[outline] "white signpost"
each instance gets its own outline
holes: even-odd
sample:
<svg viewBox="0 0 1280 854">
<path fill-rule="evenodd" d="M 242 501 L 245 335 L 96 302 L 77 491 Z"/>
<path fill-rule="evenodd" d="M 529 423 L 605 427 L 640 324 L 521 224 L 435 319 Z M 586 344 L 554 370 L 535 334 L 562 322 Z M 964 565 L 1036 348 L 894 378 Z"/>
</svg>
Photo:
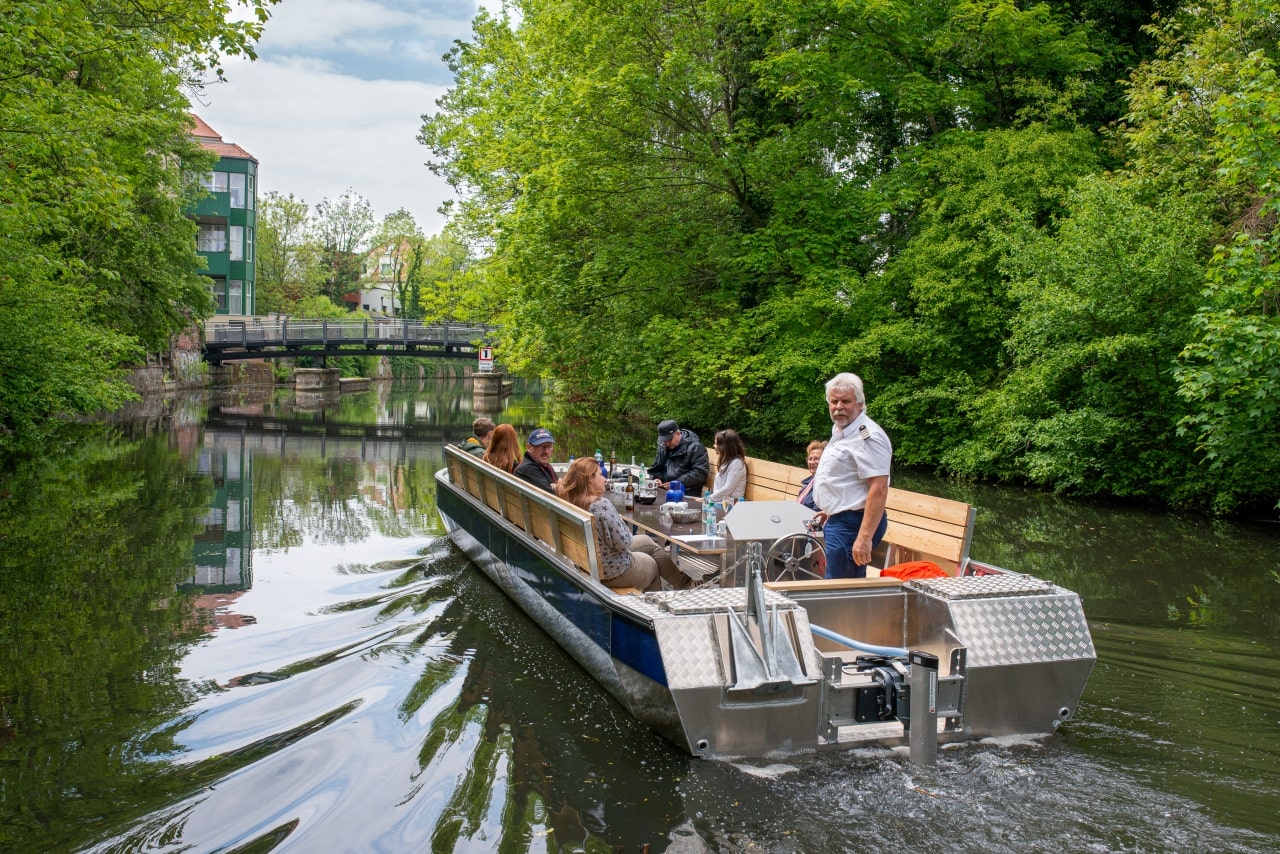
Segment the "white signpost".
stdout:
<svg viewBox="0 0 1280 854">
<path fill-rule="evenodd" d="M 492 372 L 494 367 L 493 356 L 493 352 L 492 348 L 486 347 L 482 347 L 479 351 L 479 357 L 478 368 L 479 372 L 486 373 Z"/>
</svg>

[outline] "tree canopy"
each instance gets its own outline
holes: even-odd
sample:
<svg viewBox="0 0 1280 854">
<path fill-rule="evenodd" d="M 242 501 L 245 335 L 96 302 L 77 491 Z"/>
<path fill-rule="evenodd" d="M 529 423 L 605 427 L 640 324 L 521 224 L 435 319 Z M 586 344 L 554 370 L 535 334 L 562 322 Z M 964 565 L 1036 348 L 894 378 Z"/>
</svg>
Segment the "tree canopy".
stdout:
<svg viewBox="0 0 1280 854">
<path fill-rule="evenodd" d="M 271 0 L 238 0 L 253 13 L 248 21 L 229 21 L 230 0 L 160 0 L 144 5 L 111 0 L 15 0 L 0 17 L 0 452 L 38 447 L 55 416 L 117 405 L 131 392 L 122 380 L 122 366 L 166 345 L 168 337 L 213 308 L 196 252 L 194 223 L 184 215 L 199 189 L 193 178 L 213 165 L 190 137 L 187 94 L 217 77 L 223 57 L 251 53 Z"/>
<path fill-rule="evenodd" d="M 463 277 L 468 295 L 507 325 L 503 358 L 518 369 L 550 376 L 570 395 L 641 417 L 671 416 L 707 430 L 734 426 L 758 444 L 801 443 L 828 430 L 820 382 L 841 369 L 864 375 L 872 414 L 890 431 L 900 462 L 933 466 L 968 476 L 1014 479 L 1066 491 L 1234 509 L 1280 498 L 1280 344 L 1275 323 L 1276 175 L 1280 96 L 1273 67 L 1280 5 L 1273 0 L 1115 4 L 994 0 L 853 4 L 835 0 L 623 2 L 524 0 L 476 17 L 473 34 L 447 56 L 455 81 L 421 129 L 435 169 L 458 190 L 448 230 L 480 254 Z M 1264 446 L 1265 473 L 1250 468 Z"/>
</svg>

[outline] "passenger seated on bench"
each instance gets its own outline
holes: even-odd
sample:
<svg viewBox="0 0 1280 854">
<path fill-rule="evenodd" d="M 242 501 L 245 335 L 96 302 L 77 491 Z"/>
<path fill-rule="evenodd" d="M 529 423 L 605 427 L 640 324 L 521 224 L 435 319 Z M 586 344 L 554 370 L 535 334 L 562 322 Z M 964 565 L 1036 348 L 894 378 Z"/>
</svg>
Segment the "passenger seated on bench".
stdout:
<svg viewBox="0 0 1280 854">
<path fill-rule="evenodd" d="M 679 570 L 669 555 L 654 541 L 646 535 L 633 535 L 610 499 L 605 496 L 605 480 L 594 458 L 584 457 L 574 461 L 556 486 L 556 492 L 563 499 L 592 513 L 599 561 L 600 581 L 612 588 L 632 587 L 647 591 L 662 590 L 662 580 L 674 588 L 686 588 L 692 580 Z"/>
<path fill-rule="evenodd" d="M 549 492 L 555 493 L 558 475 L 550 463 L 555 441 L 549 430 L 539 427 L 529 434 L 524 458 L 515 469 L 514 475 Z"/>
<path fill-rule="evenodd" d="M 486 416 L 480 416 L 473 421 L 473 436 L 458 442 L 454 445 L 481 459 L 488 448 L 495 425 L 493 420 Z"/>
<path fill-rule="evenodd" d="M 509 424 L 500 424 L 492 432 L 488 448 L 481 459 L 509 474 L 514 472 L 521 455 L 517 435 L 513 426 Z"/>
<path fill-rule="evenodd" d="M 714 444 L 718 454 L 718 466 L 714 481 L 714 488 L 709 497 L 718 503 L 730 498 L 737 500 L 744 498 L 747 485 L 748 472 L 745 460 L 745 450 L 738 432 L 729 428 L 715 433 Z"/>
<path fill-rule="evenodd" d="M 675 420 L 665 420 L 658 424 L 658 449 L 655 463 L 647 469 L 649 477 L 658 479 L 664 489 L 669 487 L 672 481 L 680 480 L 687 495 L 696 495 L 705 486 L 709 470 L 709 459 L 707 451 L 693 431 L 680 428 Z"/>
<path fill-rule="evenodd" d="M 809 476 L 801 481 L 801 490 L 796 500 L 815 512 L 819 510 L 814 494 L 813 486 L 814 476 L 823 451 L 828 443 L 824 440 L 814 440 L 809 443 L 806 449 L 806 460 Z"/>
</svg>

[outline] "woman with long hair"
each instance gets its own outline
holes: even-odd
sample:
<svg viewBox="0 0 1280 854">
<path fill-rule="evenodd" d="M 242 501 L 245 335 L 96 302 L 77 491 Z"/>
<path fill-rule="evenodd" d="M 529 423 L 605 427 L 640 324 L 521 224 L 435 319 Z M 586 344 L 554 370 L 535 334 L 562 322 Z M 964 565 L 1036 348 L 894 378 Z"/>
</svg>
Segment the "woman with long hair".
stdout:
<svg viewBox="0 0 1280 854">
<path fill-rule="evenodd" d="M 748 477 L 748 472 L 745 460 L 746 456 L 744 446 L 737 431 L 730 429 L 717 431 L 714 440 L 714 446 L 718 455 L 717 470 L 710 498 L 715 501 L 723 501 L 730 498 L 737 500 L 744 498 Z"/>
<path fill-rule="evenodd" d="M 611 500 L 605 496 L 605 480 L 595 459 L 584 457 L 574 461 L 556 485 L 556 492 L 563 499 L 593 514 L 596 522 L 594 526 L 601 582 L 612 588 L 632 587 L 647 591 L 663 589 L 663 580 L 671 587 L 684 588 L 689 586 L 691 579 L 680 571 L 665 550 L 647 535 L 633 535 L 629 525 L 623 520 Z"/>
<path fill-rule="evenodd" d="M 492 432 L 489 446 L 482 459 L 509 474 L 513 472 L 521 457 L 521 453 L 516 432 L 513 426 L 509 424 L 499 424 Z"/>
</svg>

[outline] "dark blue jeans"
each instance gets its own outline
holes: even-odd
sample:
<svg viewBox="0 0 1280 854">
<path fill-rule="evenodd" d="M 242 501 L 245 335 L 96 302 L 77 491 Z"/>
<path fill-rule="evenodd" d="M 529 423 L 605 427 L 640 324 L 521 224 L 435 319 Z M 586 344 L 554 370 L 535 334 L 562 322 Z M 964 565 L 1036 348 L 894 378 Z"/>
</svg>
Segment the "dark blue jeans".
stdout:
<svg viewBox="0 0 1280 854">
<path fill-rule="evenodd" d="M 840 512 L 828 518 L 823 528 L 827 566 L 826 578 L 861 578 L 866 576 L 866 564 L 854 564 L 851 552 L 864 518 L 863 510 Z M 881 519 L 873 536 L 872 545 L 873 550 L 880 543 L 887 529 L 887 513 Z"/>
</svg>

